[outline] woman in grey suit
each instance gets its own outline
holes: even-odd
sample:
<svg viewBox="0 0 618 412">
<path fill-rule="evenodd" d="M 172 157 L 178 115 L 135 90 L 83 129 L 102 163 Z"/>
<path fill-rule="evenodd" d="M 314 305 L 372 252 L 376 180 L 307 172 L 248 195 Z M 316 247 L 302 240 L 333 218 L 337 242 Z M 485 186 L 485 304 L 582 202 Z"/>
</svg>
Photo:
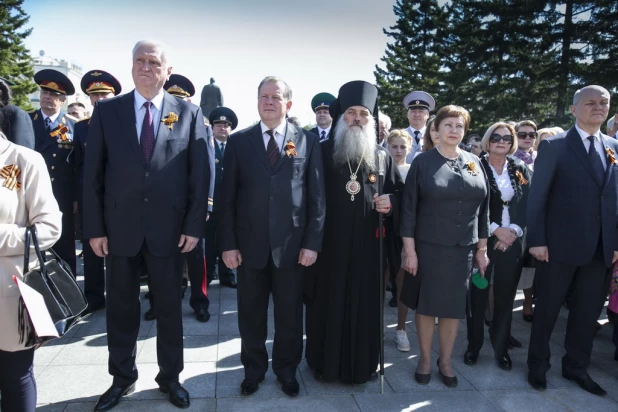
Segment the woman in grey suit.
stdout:
<svg viewBox="0 0 618 412">
<path fill-rule="evenodd" d="M 402 266 L 408 273 L 405 277 L 400 300 L 416 312 L 416 322 L 421 354 L 415 375 L 417 382 L 427 384 L 430 380 L 431 349 L 434 327 L 434 316 L 439 318 L 439 332 L 440 354 L 438 361 L 439 374 L 444 384 L 449 387 L 457 387 L 457 379 L 451 366 L 451 356 L 460 321 L 466 314 L 467 285 L 473 264 L 477 265 L 483 275 L 488 263 L 487 253 L 488 219 L 488 189 L 487 178 L 480 163 L 479 158 L 458 148 L 470 124 L 470 115 L 463 107 L 449 105 L 440 109 L 435 118 L 435 126 L 439 136 L 439 143 L 435 148 L 420 154 L 413 163 L 406 179 L 401 215 L 400 233 L 403 239 Z"/>
</svg>

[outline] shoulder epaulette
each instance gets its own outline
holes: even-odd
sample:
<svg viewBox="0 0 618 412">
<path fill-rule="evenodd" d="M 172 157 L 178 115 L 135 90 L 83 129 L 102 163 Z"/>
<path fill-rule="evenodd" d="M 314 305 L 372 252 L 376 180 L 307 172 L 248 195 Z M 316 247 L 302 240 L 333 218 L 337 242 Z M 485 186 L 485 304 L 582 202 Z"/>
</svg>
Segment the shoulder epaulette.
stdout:
<svg viewBox="0 0 618 412">
<path fill-rule="evenodd" d="M 81 120 L 71 115 L 67 114 L 63 115 L 70 119 L 76 122 L 79 122 L 77 121 Z"/>
<path fill-rule="evenodd" d="M 87 120 L 89 121 L 91 118 L 91 116 L 87 116 L 89 117 L 86 117 L 82 119 L 76 121 L 76 123 L 80 123 Z M 67 116 L 71 118 L 68 114 Z"/>
</svg>

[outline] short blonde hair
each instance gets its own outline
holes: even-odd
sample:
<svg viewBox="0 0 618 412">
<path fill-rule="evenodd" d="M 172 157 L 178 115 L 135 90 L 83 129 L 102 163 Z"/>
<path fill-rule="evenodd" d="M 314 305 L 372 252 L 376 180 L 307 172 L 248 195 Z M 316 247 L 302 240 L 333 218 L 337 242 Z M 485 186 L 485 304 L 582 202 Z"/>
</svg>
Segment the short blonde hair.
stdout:
<svg viewBox="0 0 618 412">
<path fill-rule="evenodd" d="M 515 131 L 518 132 L 520 128 L 524 126 L 528 126 L 532 127 L 536 132 L 537 130 L 537 125 L 531 120 L 524 120 L 522 121 L 521 121 L 515 125 Z"/>
<path fill-rule="evenodd" d="M 556 130 L 553 128 L 542 128 L 537 131 L 537 138 L 534 143 L 534 147 L 533 145 L 534 150 L 538 150 L 538 147 L 541 141 L 542 141 L 541 136 L 547 133 L 550 137 L 558 134 Z"/>
<path fill-rule="evenodd" d="M 387 138 L 387 144 L 390 145 L 395 138 L 400 138 L 407 142 L 408 146 L 411 147 L 412 145 L 412 138 L 410 134 L 404 129 L 396 129 L 391 131 Z"/>
<path fill-rule="evenodd" d="M 483 151 L 489 153 L 489 144 L 490 136 L 499 128 L 507 128 L 513 137 L 512 144 L 510 149 L 507 155 L 512 155 L 517 150 L 518 146 L 517 142 L 516 133 L 514 129 L 510 124 L 503 122 L 497 122 L 490 126 L 484 135 L 481 142 L 481 147 Z"/>
</svg>

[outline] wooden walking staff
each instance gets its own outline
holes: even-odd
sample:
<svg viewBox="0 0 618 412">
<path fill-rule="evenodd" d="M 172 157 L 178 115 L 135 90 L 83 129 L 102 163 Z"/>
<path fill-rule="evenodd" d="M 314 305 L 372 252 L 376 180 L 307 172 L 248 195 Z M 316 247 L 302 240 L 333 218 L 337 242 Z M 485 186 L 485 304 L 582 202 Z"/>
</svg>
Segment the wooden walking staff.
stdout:
<svg viewBox="0 0 618 412">
<path fill-rule="evenodd" d="M 379 258 L 379 271 L 380 285 L 379 289 L 380 297 L 380 326 L 380 330 L 378 335 L 380 340 L 380 372 L 381 394 L 385 393 L 384 392 L 384 340 L 383 336 L 384 330 L 384 277 L 384 236 L 383 217 L 381 213 L 378 213 L 378 218 Z M 380 197 L 383 193 L 383 189 L 385 176 L 385 152 L 381 150 L 378 153 L 378 194 Z"/>
</svg>

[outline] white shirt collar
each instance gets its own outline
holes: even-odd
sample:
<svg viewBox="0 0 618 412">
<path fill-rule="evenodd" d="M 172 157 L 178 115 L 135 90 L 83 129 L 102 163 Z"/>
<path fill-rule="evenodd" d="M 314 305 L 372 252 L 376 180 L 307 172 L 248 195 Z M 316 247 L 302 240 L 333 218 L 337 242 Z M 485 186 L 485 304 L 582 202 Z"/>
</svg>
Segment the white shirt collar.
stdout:
<svg viewBox="0 0 618 412">
<path fill-rule="evenodd" d="M 58 112 L 50 116 L 48 116 L 44 113 L 43 113 L 41 109 L 41 113 L 43 116 L 43 120 L 45 124 L 45 119 L 48 118 L 50 119 L 51 123 L 55 123 L 58 118 L 60 114 L 60 112 Z"/>
<path fill-rule="evenodd" d="M 589 136 L 592 136 L 586 132 L 580 128 L 579 128 L 577 124 L 575 124 L 575 127 L 580 136 L 583 141 L 586 141 Z M 600 131 L 599 129 L 595 134 L 591 135 L 595 137 L 595 140 L 601 142 Z"/>
<path fill-rule="evenodd" d="M 150 100 L 150 101 L 155 107 L 158 111 L 162 110 L 163 101 L 164 97 L 164 91 L 162 88 L 157 95 Z M 135 105 L 135 110 L 140 110 L 143 106 L 147 99 L 144 97 L 135 89 L 134 91 Z"/>
<path fill-rule="evenodd" d="M 324 131 L 326 136 L 329 132 L 331 128 L 332 127 L 328 127 L 327 129 L 322 129 L 321 127 L 317 126 L 318 130 L 318 135 L 321 135 L 322 131 Z"/>
<path fill-rule="evenodd" d="M 425 132 L 426 126 L 425 126 L 417 131 L 421 132 L 420 133 L 420 137 L 422 137 L 423 136 Z M 414 136 L 414 132 L 418 129 L 415 129 L 411 126 L 409 126 L 410 133 L 413 138 Z"/>
<path fill-rule="evenodd" d="M 274 129 L 276 134 L 278 134 L 282 136 L 285 136 L 286 125 L 287 121 L 284 120 Z M 261 131 L 262 129 L 262 134 L 266 134 L 266 131 L 271 130 L 264 123 L 263 121 L 260 121 Z"/>
</svg>

